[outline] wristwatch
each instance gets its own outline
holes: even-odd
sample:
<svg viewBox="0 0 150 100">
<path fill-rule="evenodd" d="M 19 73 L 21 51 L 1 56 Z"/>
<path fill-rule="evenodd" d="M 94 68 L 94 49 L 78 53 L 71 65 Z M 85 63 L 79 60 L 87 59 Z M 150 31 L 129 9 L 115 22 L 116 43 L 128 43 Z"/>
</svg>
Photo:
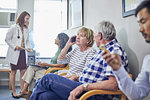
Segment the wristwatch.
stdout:
<svg viewBox="0 0 150 100">
<path fill-rule="evenodd" d="M 87 89 L 88 83 L 83 83 L 85 84 L 82 84 L 84 88 L 84 91 L 88 90 Z"/>
</svg>

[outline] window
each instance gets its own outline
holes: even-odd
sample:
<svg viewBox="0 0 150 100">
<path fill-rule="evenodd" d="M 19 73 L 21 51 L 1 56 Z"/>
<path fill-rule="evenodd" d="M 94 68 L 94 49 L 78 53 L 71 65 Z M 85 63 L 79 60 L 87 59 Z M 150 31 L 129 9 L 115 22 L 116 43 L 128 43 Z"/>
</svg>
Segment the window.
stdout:
<svg viewBox="0 0 150 100">
<path fill-rule="evenodd" d="M 11 21 L 16 22 L 14 21 L 15 17 L 15 13 L 17 9 L 17 0 L 0 0 L 0 19 L 1 17 L 0 22 L 0 57 L 6 57 L 6 55 L 8 47 L 5 41 L 5 37 L 8 30 L 10 24 L 12 24 L 9 22 L 13 22 Z M 13 18 L 10 19 L 9 15 L 10 13 Z M 7 26 L 7 28 L 5 27 L 4 29 L 4 26 Z"/>
<path fill-rule="evenodd" d="M 52 57 L 54 56 L 56 52 L 58 47 L 57 46 L 55 43 L 55 38 L 56 38 L 58 33 L 59 33 L 68 26 L 66 25 L 68 24 L 64 24 L 64 19 L 62 22 L 62 4 L 61 0 L 35 0 L 34 11 L 34 22 L 33 35 L 35 47 L 36 53 L 37 51 L 40 55 L 40 57 Z M 66 21 L 65 21 L 66 23 L 68 22 Z M 67 26 L 62 26 L 65 25 Z M 64 15 L 63 17 L 65 17 Z M 67 13 L 67 10 L 66 11 Z M 66 16 L 67 18 L 67 15 Z"/>
<path fill-rule="evenodd" d="M 6 34 L 8 30 L 8 28 L 0 28 L 0 39 L 1 37 L 0 42 L 0 57 L 6 57 L 6 55 L 8 47 L 5 41 Z"/>
<path fill-rule="evenodd" d="M 8 11 L 12 10 L 16 10 L 17 8 L 17 0 L 0 0 L 0 11 L 5 11 L 10 10 Z"/>
</svg>

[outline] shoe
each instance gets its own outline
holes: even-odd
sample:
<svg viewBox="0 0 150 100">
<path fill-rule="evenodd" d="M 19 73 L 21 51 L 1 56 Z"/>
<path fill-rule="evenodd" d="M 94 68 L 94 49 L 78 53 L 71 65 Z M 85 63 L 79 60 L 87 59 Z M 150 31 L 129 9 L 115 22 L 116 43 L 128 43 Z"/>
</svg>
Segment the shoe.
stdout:
<svg viewBox="0 0 150 100">
<path fill-rule="evenodd" d="M 21 98 L 18 96 L 14 96 L 12 91 L 12 97 L 16 99 L 17 99 Z"/>
<path fill-rule="evenodd" d="M 28 95 L 24 94 L 18 96 L 21 98 L 27 98 Z"/>
<path fill-rule="evenodd" d="M 20 92 L 19 96 L 22 95 L 28 95 L 29 94 L 28 91 L 23 91 L 25 92 Z"/>
<path fill-rule="evenodd" d="M 28 96 L 28 92 L 23 92 L 25 93 L 21 92 L 20 93 L 18 96 L 18 97 L 25 98 Z"/>
</svg>

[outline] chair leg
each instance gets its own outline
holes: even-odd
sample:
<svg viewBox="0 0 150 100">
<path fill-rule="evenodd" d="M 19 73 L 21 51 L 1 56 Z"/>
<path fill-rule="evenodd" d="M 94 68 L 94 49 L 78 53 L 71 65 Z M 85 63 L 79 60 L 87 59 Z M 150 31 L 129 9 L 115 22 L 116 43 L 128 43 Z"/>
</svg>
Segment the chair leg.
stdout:
<svg viewBox="0 0 150 100">
<path fill-rule="evenodd" d="M 126 100 L 126 97 L 123 93 L 121 96 L 121 100 Z"/>
</svg>

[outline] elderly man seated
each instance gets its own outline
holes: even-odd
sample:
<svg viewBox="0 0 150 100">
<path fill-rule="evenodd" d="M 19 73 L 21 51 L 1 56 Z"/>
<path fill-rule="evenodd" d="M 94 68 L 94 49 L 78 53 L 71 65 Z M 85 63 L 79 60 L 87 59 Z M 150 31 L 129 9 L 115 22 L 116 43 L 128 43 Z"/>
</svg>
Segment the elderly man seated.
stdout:
<svg viewBox="0 0 150 100">
<path fill-rule="evenodd" d="M 46 74 L 39 82 L 35 88 L 34 92 L 33 93 L 30 98 L 30 100 L 75 100 L 82 94 L 89 90 L 96 89 L 112 90 L 116 90 L 118 89 L 118 85 L 111 68 L 104 59 L 102 55 L 103 52 L 100 48 L 97 52 L 89 62 L 84 68 L 81 75 L 73 79 L 77 81 L 74 81 L 61 76 L 54 74 Z M 120 45 L 115 37 L 116 37 L 116 31 L 113 24 L 107 21 L 101 21 L 96 27 L 96 33 L 97 33 L 94 38 L 95 38 L 96 44 L 98 48 L 103 44 L 110 53 L 116 53 L 121 56 L 122 64 L 123 65 L 125 69 L 126 68 L 128 64 L 127 56 L 124 50 Z M 93 96 L 88 99 L 91 100 L 96 100 L 97 97 L 98 99 L 99 100 L 104 100 L 105 97 L 101 95 L 99 96 Z"/>
</svg>

